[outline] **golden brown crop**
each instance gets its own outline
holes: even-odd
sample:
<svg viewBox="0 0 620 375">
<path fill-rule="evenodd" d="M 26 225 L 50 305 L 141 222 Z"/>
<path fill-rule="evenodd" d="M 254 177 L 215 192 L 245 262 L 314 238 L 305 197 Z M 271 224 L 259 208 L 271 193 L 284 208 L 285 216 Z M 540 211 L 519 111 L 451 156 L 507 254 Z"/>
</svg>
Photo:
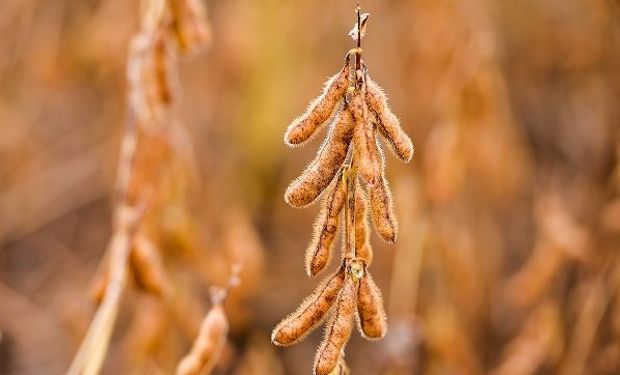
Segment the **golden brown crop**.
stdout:
<svg viewBox="0 0 620 375">
<path fill-rule="evenodd" d="M 368 19 L 368 14 L 361 15 L 357 8 L 358 21 L 351 35 L 359 44 L 347 53 L 344 67 L 326 83 L 323 93 L 309 105 L 305 113 L 288 126 L 284 141 L 290 146 L 300 145 L 315 135 L 319 129 L 325 126 L 329 127 L 327 137 L 314 159 L 299 177 L 290 184 L 285 193 L 285 201 L 295 208 L 311 204 L 324 193 L 326 197 L 321 200 L 322 208 L 315 225 L 314 236 L 306 252 L 306 267 L 308 275 L 315 276 L 329 264 L 333 242 L 341 224 L 344 220 L 342 263 L 338 272 L 320 285 L 312 296 L 306 299 L 296 311 L 275 327 L 271 340 L 278 345 L 289 345 L 298 342 L 321 323 L 328 312 L 333 309 L 326 327 L 325 336 L 317 351 L 313 373 L 320 375 L 348 372 L 342 360 L 344 347 L 349 339 L 356 316 L 362 336 L 368 339 L 381 339 L 387 331 L 386 316 L 380 291 L 367 270 L 373 259 L 373 252 L 369 242 L 368 213 L 372 216 L 376 232 L 388 243 L 396 240 L 397 224 L 393 211 L 391 194 L 384 175 L 384 156 L 379 144 L 378 133 L 385 138 L 394 152 L 401 160 L 408 162 L 413 154 L 413 144 L 401 128 L 398 120 L 388 107 L 387 100 L 380 87 L 369 79 L 367 67 L 362 60 L 361 42 Z"/>
</svg>

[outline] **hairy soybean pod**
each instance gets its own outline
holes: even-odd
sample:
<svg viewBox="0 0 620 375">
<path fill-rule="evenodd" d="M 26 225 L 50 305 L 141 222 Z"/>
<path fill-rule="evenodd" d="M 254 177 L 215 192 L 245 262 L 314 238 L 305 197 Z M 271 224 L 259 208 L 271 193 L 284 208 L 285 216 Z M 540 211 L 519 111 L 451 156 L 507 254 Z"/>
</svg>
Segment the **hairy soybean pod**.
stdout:
<svg viewBox="0 0 620 375">
<path fill-rule="evenodd" d="M 371 113 L 371 117 L 374 121 L 379 132 L 388 142 L 393 153 L 404 162 L 409 162 L 413 156 L 414 150 L 413 144 L 410 138 L 403 130 L 397 117 L 391 110 L 387 102 L 387 98 L 382 89 L 373 81 L 367 78 L 366 102 Z"/>
<path fill-rule="evenodd" d="M 365 274 L 361 279 L 358 294 L 357 313 L 358 311 L 358 324 L 361 334 L 368 339 L 379 339 L 383 337 L 387 330 L 387 325 L 386 316 L 380 291 L 370 274 L 367 270 Z"/>
<path fill-rule="evenodd" d="M 355 312 L 358 283 L 351 275 L 347 274 L 343 287 L 339 294 L 336 309 L 327 327 L 325 336 L 317 352 L 315 363 L 315 375 L 329 375 L 337 366 L 341 351 L 344 346 L 349 339 L 352 329 Z"/>
<path fill-rule="evenodd" d="M 341 167 L 345 159 L 353 136 L 354 124 L 353 118 L 347 108 L 345 108 L 339 111 L 335 121 L 332 125 L 328 138 L 319 151 L 315 159 L 310 163 L 302 174 L 289 185 L 285 194 L 285 201 L 294 207 L 302 207 L 314 202 L 317 198 L 331 182 L 338 171 Z"/>
<path fill-rule="evenodd" d="M 335 183 L 327 198 L 315 224 L 315 232 L 313 238 L 306 252 L 306 270 L 308 275 L 314 276 L 324 269 L 330 260 L 332 246 L 338 229 L 340 213 L 344 205 L 346 197 L 346 189 L 343 183 L 341 173 L 335 178 Z"/>
<path fill-rule="evenodd" d="M 350 105 L 351 111 L 355 120 L 355 128 L 353 137 L 354 147 L 354 156 L 358 165 L 358 172 L 362 179 L 368 184 L 372 184 L 377 180 L 378 176 L 381 172 L 381 165 L 379 159 L 379 154 L 377 147 L 375 133 L 372 125 L 369 121 L 368 113 L 368 109 L 363 99 L 362 94 L 358 94 L 353 97 Z"/>
<path fill-rule="evenodd" d="M 387 97 L 379 86 L 368 77 L 368 69 L 362 58 L 362 41 L 368 21 L 368 14 L 362 14 L 359 5 L 356 9 L 357 23 L 349 34 L 358 43 L 348 52 L 343 69 L 327 81 L 320 96 L 311 102 L 304 113 L 289 125 L 284 136 L 285 143 L 292 147 L 303 144 L 318 134 L 323 127 L 328 128 L 328 133 L 317 154 L 297 179 L 290 183 L 284 195 L 285 202 L 294 207 L 303 207 L 311 204 L 321 197 L 321 209 L 314 226 L 313 238 L 306 250 L 305 267 L 308 275 L 314 276 L 326 268 L 332 256 L 332 249 L 339 227 L 343 227 L 342 246 L 342 264 L 338 272 L 325 280 L 301 305 L 295 312 L 277 325 L 272 334 L 273 344 L 284 346 L 299 342 L 328 316 L 324 337 L 316 353 L 314 364 L 314 375 L 342 375 L 350 373 L 344 361 L 344 348 L 350 337 L 355 320 L 362 336 L 370 340 L 383 338 L 387 330 L 386 316 L 380 291 L 367 270 L 373 260 L 373 252 L 370 242 L 370 215 L 375 232 L 386 242 L 393 243 L 397 236 L 397 223 L 393 210 L 392 196 L 385 175 L 385 161 L 381 142 L 386 142 L 396 156 L 404 162 L 410 162 L 414 152 L 412 141 L 403 130 L 398 119 L 389 107 Z"/>
<path fill-rule="evenodd" d="M 297 146 L 302 144 L 311 138 L 316 133 L 319 128 L 323 127 L 333 115 L 346 92 L 349 81 L 348 77 L 349 73 L 348 65 L 350 60 L 347 54 L 345 66 L 336 74 L 329 79 L 325 84 L 322 94 L 311 102 L 304 113 L 289 125 L 284 138 L 285 143 L 290 146 Z"/>
<path fill-rule="evenodd" d="M 316 289 L 314 293 L 305 300 L 296 311 L 276 326 L 272 334 L 272 342 L 277 345 L 284 346 L 290 345 L 300 341 L 320 323 L 330 309 L 336 299 L 345 279 L 345 271 L 342 267 L 336 274 L 328 278 Z"/>
<path fill-rule="evenodd" d="M 356 190 L 355 213 L 355 245 L 356 257 L 364 261 L 367 266 L 371 264 L 373 258 L 373 254 L 369 238 L 369 227 L 367 215 L 367 199 L 363 190 L 359 188 Z"/>
<path fill-rule="evenodd" d="M 393 210 L 392 196 L 382 172 L 374 184 L 368 186 L 369 191 L 372 217 L 375 229 L 381 238 L 383 238 L 386 242 L 391 243 L 395 241 L 397 233 L 397 222 Z"/>
</svg>

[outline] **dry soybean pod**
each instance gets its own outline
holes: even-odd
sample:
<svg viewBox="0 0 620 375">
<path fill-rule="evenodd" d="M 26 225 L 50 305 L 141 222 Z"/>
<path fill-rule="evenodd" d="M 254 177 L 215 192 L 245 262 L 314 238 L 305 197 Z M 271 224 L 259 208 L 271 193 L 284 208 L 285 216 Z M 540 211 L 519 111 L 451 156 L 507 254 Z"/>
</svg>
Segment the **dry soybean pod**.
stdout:
<svg viewBox="0 0 620 375">
<path fill-rule="evenodd" d="M 285 134 L 284 140 L 287 145 L 294 147 L 302 144 L 312 138 L 316 133 L 319 128 L 323 127 L 334 114 L 337 109 L 338 105 L 345 95 L 348 86 L 349 78 L 348 79 L 349 71 L 348 66 L 350 61 L 349 54 L 347 54 L 344 67 L 326 82 L 322 94 L 311 102 L 304 113 L 289 125 Z"/>
<path fill-rule="evenodd" d="M 336 309 L 327 327 L 325 336 L 317 352 L 315 362 L 315 375 L 329 375 L 337 366 L 340 355 L 342 349 L 349 339 L 352 329 L 356 303 L 358 282 L 349 272 L 347 275 L 344 284 L 338 296 Z"/>
<path fill-rule="evenodd" d="M 362 335 L 368 339 L 379 339 L 383 337 L 387 330 L 387 324 L 383 301 L 380 290 L 374 281 L 370 273 L 367 271 L 360 281 L 358 293 L 357 307 L 358 315 L 358 326 Z"/>
<path fill-rule="evenodd" d="M 157 295 L 164 295 L 169 289 L 170 285 L 168 279 L 159 250 L 153 242 L 142 233 L 138 233 L 135 238 L 132 250 L 130 254 L 130 265 L 135 280 L 139 287 L 150 293 Z"/>
<path fill-rule="evenodd" d="M 375 133 L 372 125 L 369 120 L 368 114 L 368 109 L 361 93 L 357 93 L 352 99 L 350 107 L 355 121 L 355 129 L 353 137 L 354 147 L 354 156 L 358 165 L 358 173 L 366 184 L 373 184 L 377 179 L 381 169 L 379 161 L 379 153 L 377 149 Z"/>
<path fill-rule="evenodd" d="M 316 157 L 308 166 L 302 174 L 289 185 L 285 194 L 285 201 L 294 207 L 302 207 L 314 202 L 319 195 L 327 188 L 340 168 L 346 157 L 353 134 L 354 126 L 354 122 L 352 117 L 346 107 L 339 111 L 335 121 L 332 125 L 328 138 L 319 151 Z"/>
<path fill-rule="evenodd" d="M 368 204 L 366 195 L 362 189 L 358 187 L 356 190 L 355 213 L 355 249 L 357 258 L 363 260 L 367 267 L 372 263 L 373 253 L 369 237 L 370 233 L 369 228 L 367 206 Z"/>
<path fill-rule="evenodd" d="M 414 150 L 413 144 L 410 138 L 403 130 L 399 120 L 389 107 L 386 96 L 381 88 L 373 81 L 369 78 L 367 78 L 366 102 L 370 111 L 371 117 L 374 121 L 379 132 L 387 141 L 393 153 L 399 158 L 406 163 L 410 161 L 413 156 Z"/>
<path fill-rule="evenodd" d="M 346 192 L 342 177 L 341 171 L 336 178 L 332 189 L 326 199 L 315 224 L 315 232 L 312 240 L 306 251 L 306 270 L 308 275 L 314 276 L 324 269 L 330 260 L 332 245 L 338 229 L 340 216 L 346 197 Z"/>
<path fill-rule="evenodd" d="M 221 303 L 219 303 L 213 306 L 201 324 L 200 330 L 190 352 L 182 360 L 179 364 L 176 371 L 176 375 L 192 375 L 207 374 L 211 372 L 215 365 L 225 344 L 229 326 L 226 316 Z"/>
<path fill-rule="evenodd" d="M 381 173 L 373 185 L 368 185 L 368 189 L 370 198 L 371 211 L 374 227 L 379 236 L 389 243 L 393 243 L 395 241 L 397 233 L 397 222 L 393 210 L 393 206 L 391 192 L 383 173 Z"/>
<path fill-rule="evenodd" d="M 284 346 L 290 345 L 300 341 L 320 323 L 330 309 L 336 299 L 345 279 L 345 272 L 343 267 L 334 275 L 328 278 L 316 289 L 314 293 L 305 300 L 296 311 L 276 326 L 272 334 L 272 342 L 277 345 Z"/>
</svg>

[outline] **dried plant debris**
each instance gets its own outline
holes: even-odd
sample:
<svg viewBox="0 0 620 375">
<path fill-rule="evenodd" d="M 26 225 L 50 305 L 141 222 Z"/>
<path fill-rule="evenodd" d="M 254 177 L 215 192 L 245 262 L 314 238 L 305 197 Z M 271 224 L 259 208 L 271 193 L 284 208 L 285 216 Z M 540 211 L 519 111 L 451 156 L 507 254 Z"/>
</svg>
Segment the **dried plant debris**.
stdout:
<svg viewBox="0 0 620 375">
<path fill-rule="evenodd" d="M 413 155 L 413 144 L 388 106 L 387 99 L 381 88 L 368 77 L 368 69 L 362 59 L 361 39 L 365 34 L 369 14 L 360 15 L 358 7 L 356 24 L 350 34 L 357 43 L 357 47 L 349 51 L 339 72 L 328 80 L 321 95 L 311 103 L 303 114 L 289 125 L 284 137 L 285 143 L 292 147 L 302 145 L 318 134 L 320 129 L 327 128 L 327 136 L 314 159 L 299 177 L 290 184 L 285 193 L 285 201 L 294 207 L 303 207 L 321 199 L 321 209 L 315 224 L 313 237 L 306 251 L 306 271 L 309 276 L 314 276 L 321 272 L 329 263 L 335 238 L 343 221 L 342 262 L 338 271 L 324 280 L 311 296 L 307 298 L 296 311 L 276 326 L 272 335 L 272 343 L 282 346 L 294 344 L 300 341 L 328 317 L 324 339 L 318 349 L 313 372 L 318 375 L 345 374 L 349 372 L 343 360 L 344 348 L 350 337 L 355 321 L 362 336 L 369 340 L 383 338 L 387 330 L 387 321 L 380 290 L 367 270 L 373 259 L 368 217 L 372 216 L 375 231 L 385 241 L 394 243 L 397 233 L 397 224 L 393 210 L 391 193 L 384 174 L 385 161 L 379 138 L 385 139 L 393 153 L 404 162 L 409 162 Z"/>
<path fill-rule="evenodd" d="M 351 30 L 348 35 L 355 41 L 358 41 L 360 30 L 362 39 L 365 35 L 366 31 L 366 26 L 370 15 L 369 13 L 365 13 L 360 16 L 360 25 L 356 22 L 354 26 Z"/>
</svg>

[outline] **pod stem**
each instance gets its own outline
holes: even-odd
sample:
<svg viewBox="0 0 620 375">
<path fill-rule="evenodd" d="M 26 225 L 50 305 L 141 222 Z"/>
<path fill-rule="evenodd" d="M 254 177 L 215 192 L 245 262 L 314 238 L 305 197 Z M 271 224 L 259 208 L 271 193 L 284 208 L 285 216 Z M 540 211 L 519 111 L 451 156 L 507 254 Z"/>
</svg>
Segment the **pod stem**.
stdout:
<svg viewBox="0 0 620 375">
<path fill-rule="evenodd" d="M 356 253 L 355 244 L 356 240 L 355 235 L 355 205 L 357 182 L 357 166 L 354 162 L 354 158 L 351 158 L 351 162 L 343 166 L 343 178 L 346 189 L 346 201 L 344 209 L 345 221 L 345 258 L 356 258 L 357 254 Z"/>
</svg>

